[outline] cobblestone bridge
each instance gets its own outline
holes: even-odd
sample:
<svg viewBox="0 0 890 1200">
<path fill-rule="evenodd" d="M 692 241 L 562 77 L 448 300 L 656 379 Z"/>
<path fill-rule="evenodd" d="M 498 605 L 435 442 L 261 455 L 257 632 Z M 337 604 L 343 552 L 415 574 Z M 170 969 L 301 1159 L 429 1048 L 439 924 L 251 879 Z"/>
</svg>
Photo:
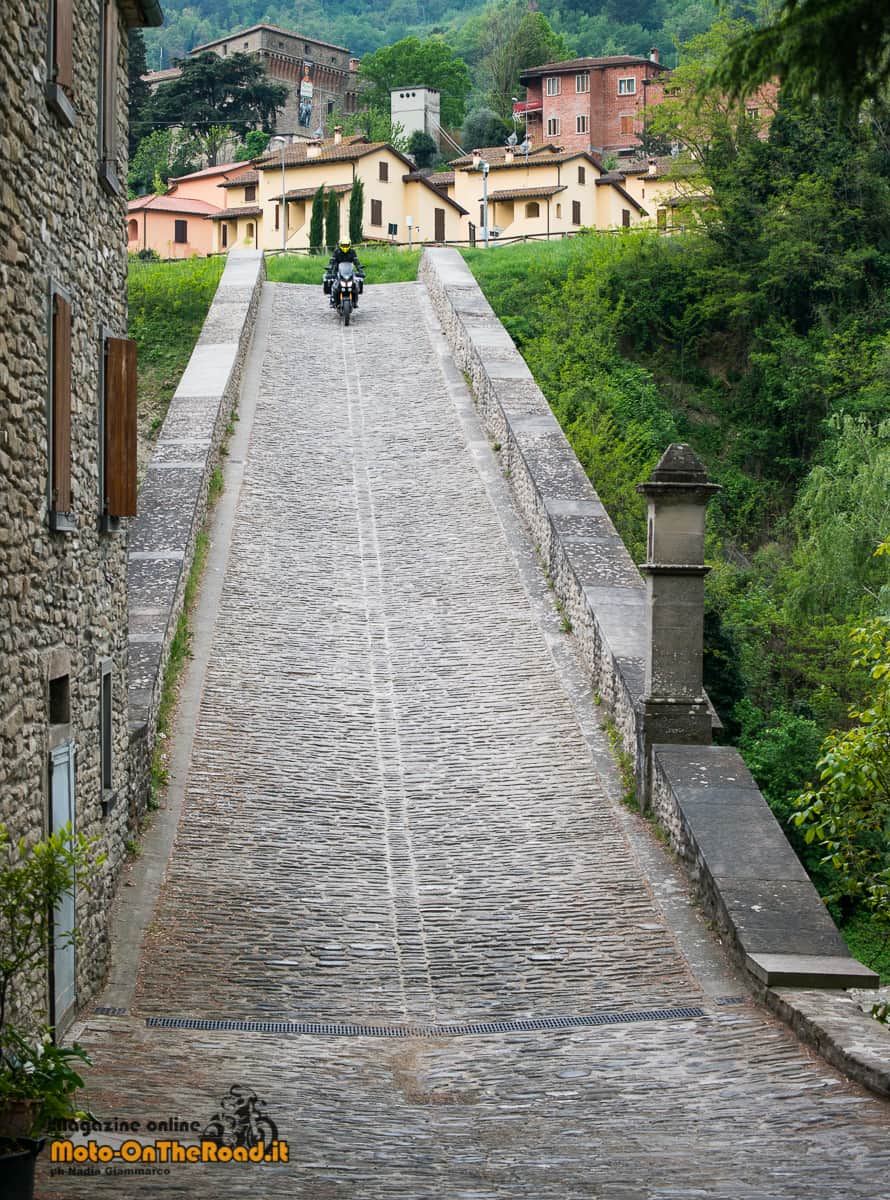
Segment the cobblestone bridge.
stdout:
<svg viewBox="0 0 890 1200">
<path fill-rule="evenodd" d="M 254 1089 L 290 1147 L 289 1164 L 172 1167 L 152 1176 L 54 1176 L 41 1164 L 40 1196 L 154 1196 L 486 1200 L 505 1197 L 623 1200 L 890 1197 L 890 1114 L 886 1105 L 843 1080 L 754 1004 L 695 915 L 673 866 L 644 825 L 621 807 L 599 720 L 496 465 L 419 283 L 370 288 L 350 330 L 340 329 L 315 288 L 266 284 L 198 625 L 194 681 L 182 704 L 178 753 L 190 752 L 176 844 L 139 958 L 121 943 L 114 985 L 76 1032 L 94 1057 L 87 1100 L 98 1115 L 141 1123 L 139 1138 L 150 1138 L 148 1121 L 208 1122 L 233 1083 Z"/>
</svg>

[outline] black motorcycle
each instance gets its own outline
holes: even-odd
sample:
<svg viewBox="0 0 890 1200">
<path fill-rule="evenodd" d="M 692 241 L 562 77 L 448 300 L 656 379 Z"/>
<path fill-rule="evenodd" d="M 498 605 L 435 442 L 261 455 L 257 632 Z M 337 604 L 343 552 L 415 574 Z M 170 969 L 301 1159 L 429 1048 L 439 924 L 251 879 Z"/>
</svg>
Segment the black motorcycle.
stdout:
<svg viewBox="0 0 890 1200">
<path fill-rule="evenodd" d="M 358 296 L 363 292 L 363 277 L 357 272 L 353 263 L 346 261 L 338 263 L 336 275 L 326 275 L 324 282 L 324 292 L 332 296 L 333 306 L 337 309 L 340 320 L 348 327 L 353 312 L 358 303 Z"/>
</svg>

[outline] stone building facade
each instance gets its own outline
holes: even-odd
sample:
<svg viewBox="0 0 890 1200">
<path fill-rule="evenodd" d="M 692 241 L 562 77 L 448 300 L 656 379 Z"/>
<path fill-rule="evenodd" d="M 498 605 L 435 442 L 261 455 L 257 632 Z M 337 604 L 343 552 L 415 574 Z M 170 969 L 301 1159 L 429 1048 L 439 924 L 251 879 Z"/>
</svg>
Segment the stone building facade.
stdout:
<svg viewBox="0 0 890 1200">
<path fill-rule="evenodd" d="M 528 136 L 535 145 L 555 141 L 567 150 L 592 150 L 597 153 L 627 151 L 639 146 L 649 105 L 660 102 L 662 91 L 656 84 L 666 69 L 658 60 L 658 51 L 653 49 L 650 58 L 623 56 L 578 59 L 542 65 L 523 72 L 521 82 L 527 89 L 526 100 L 513 106 L 517 115 L 525 117 Z"/>
<path fill-rule="evenodd" d="M 30 843 L 69 820 L 106 855 L 91 893 L 76 892 L 73 919 L 82 939 L 74 952 L 57 954 L 49 979 L 36 979 L 26 1000 L 31 1016 L 63 1026 L 100 981 L 107 964 L 107 916 L 131 828 L 127 674 L 127 515 L 135 512 L 135 346 L 126 340 L 126 258 L 127 48 L 129 27 L 162 23 L 157 0 L 1 0 L 4 35 L 0 48 L 4 87 L 0 93 L 0 126 L 6 166 L 0 210 L 0 505 L 5 515 L 0 530 L 0 817 L 12 836 Z"/>
<path fill-rule="evenodd" d="M 351 58 L 348 49 L 323 42 L 271 25 L 261 24 L 193 48 L 192 55 L 211 51 L 222 57 L 237 53 L 245 53 L 259 58 L 270 78 L 285 84 L 289 90 L 288 100 L 277 116 L 278 131 L 308 135 L 320 128 L 324 131 L 335 112 L 346 113 L 356 111 L 358 61 Z"/>
</svg>

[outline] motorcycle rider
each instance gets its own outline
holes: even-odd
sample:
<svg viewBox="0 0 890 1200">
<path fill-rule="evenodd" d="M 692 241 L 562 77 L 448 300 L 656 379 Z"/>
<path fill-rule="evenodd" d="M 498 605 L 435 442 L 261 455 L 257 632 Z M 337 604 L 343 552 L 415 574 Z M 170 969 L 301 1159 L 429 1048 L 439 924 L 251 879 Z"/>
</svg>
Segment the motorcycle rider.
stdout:
<svg viewBox="0 0 890 1200">
<path fill-rule="evenodd" d="M 342 239 L 333 254 L 326 270 L 326 277 L 331 280 L 336 279 L 338 266 L 342 262 L 349 262 L 353 264 L 357 278 L 362 282 L 364 277 L 364 271 L 355 252 L 352 248 L 348 239 Z M 330 295 L 330 307 L 336 307 L 336 302 L 333 285 L 331 286 Z M 357 307 L 358 300 L 356 295 L 355 306 Z"/>
</svg>

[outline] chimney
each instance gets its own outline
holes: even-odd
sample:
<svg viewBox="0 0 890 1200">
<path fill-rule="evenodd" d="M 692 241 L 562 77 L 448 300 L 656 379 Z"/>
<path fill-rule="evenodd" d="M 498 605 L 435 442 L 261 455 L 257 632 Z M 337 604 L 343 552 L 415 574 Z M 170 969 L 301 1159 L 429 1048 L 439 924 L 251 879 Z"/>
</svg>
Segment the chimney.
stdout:
<svg viewBox="0 0 890 1200">
<path fill-rule="evenodd" d="M 505 150 L 505 157 L 504 159 L 505 165 L 511 165 L 514 161 L 514 151 L 512 147 L 510 147 Z"/>
<path fill-rule="evenodd" d="M 307 159 L 314 159 L 319 157 L 321 153 L 321 142 L 317 139 L 309 139 L 306 144 L 306 155 Z"/>
<path fill-rule="evenodd" d="M 473 169 L 479 169 L 482 161 L 482 156 L 481 149 L 476 148 L 472 152 L 472 163 Z"/>
<path fill-rule="evenodd" d="M 334 145 L 340 145 L 342 141 L 342 126 L 338 125 L 334 127 Z"/>
<path fill-rule="evenodd" d="M 660 63 L 659 62 L 659 51 L 657 46 L 653 46 L 650 50 L 650 61 L 656 64 Z"/>
<path fill-rule="evenodd" d="M 360 65 L 360 59 L 354 57 L 349 59 L 349 68 L 350 72 L 358 72 Z"/>
<path fill-rule="evenodd" d="M 656 158 L 650 158 L 648 164 L 648 175 L 653 176 L 657 175 L 658 170 L 658 166 Z"/>
</svg>

